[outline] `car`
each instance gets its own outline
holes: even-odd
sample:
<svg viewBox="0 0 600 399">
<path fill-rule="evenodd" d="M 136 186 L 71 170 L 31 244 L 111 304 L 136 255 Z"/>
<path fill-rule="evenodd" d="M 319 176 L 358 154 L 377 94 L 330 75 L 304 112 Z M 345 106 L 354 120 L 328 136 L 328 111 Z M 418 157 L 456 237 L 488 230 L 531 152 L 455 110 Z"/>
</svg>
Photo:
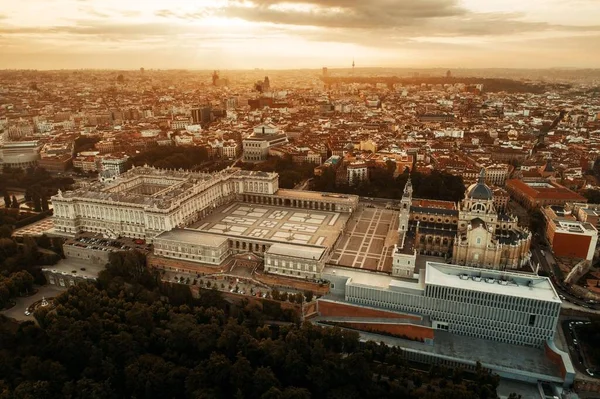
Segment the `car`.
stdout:
<svg viewBox="0 0 600 399">
<path fill-rule="evenodd" d="M 573 343 L 574 345 L 578 345 L 578 343 L 577 339 L 573 339 Z"/>
<path fill-rule="evenodd" d="M 594 374 L 589 368 L 587 369 L 586 370 L 586 371 L 590 376 L 594 376 Z"/>
<path fill-rule="evenodd" d="M 561 300 L 565 300 L 565 296 L 560 294 L 559 293 L 559 297 Z"/>
<path fill-rule="evenodd" d="M 31 314 L 32 313 L 28 310 L 27 310 L 24 312 L 25 316 L 30 316 Z"/>
<path fill-rule="evenodd" d="M 267 297 L 267 293 L 263 293 L 262 296 L 262 298 L 266 298 Z"/>
</svg>

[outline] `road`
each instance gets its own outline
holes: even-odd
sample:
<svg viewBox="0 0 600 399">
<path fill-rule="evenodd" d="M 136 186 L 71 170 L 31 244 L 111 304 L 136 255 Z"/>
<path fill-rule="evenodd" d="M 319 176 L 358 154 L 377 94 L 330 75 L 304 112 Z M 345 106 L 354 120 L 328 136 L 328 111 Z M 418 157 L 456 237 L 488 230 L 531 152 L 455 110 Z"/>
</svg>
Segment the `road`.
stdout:
<svg viewBox="0 0 600 399">
<path fill-rule="evenodd" d="M 28 297 L 20 297 L 16 299 L 16 305 L 10 309 L 0 312 L 6 316 L 20 321 L 33 320 L 33 315 L 25 316 L 24 313 L 27 308 L 35 302 L 42 299 L 43 297 L 48 298 L 54 297 L 65 291 L 67 288 L 50 285 L 45 285 L 47 286 L 36 287 L 39 291 L 35 294 Z"/>
<path fill-rule="evenodd" d="M 562 330 L 568 347 L 569 354 L 575 368 L 581 373 L 585 375 L 596 379 L 600 378 L 600 375 L 594 375 L 593 370 L 588 371 L 591 367 L 590 363 L 583 354 L 577 334 L 577 327 L 590 322 L 587 320 L 576 318 L 571 318 L 561 321 Z"/>
<path fill-rule="evenodd" d="M 553 285 L 563 302 L 563 307 L 574 309 L 584 312 L 600 314 L 600 304 L 593 304 L 586 301 L 580 297 L 573 295 L 569 290 L 568 286 L 564 285 L 560 279 L 555 276 L 554 267 L 555 261 L 546 243 L 542 239 L 537 236 L 534 236 L 531 247 L 532 257 L 532 261 L 535 265 L 540 264 L 540 270 L 544 270 L 551 278 Z M 567 304 L 571 304 L 573 306 L 568 306 Z"/>
<path fill-rule="evenodd" d="M 297 184 L 294 188 L 294 190 L 306 190 L 308 186 L 313 179 L 311 178 L 307 178 L 309 179 L 306 179 Z"/>
</svg>

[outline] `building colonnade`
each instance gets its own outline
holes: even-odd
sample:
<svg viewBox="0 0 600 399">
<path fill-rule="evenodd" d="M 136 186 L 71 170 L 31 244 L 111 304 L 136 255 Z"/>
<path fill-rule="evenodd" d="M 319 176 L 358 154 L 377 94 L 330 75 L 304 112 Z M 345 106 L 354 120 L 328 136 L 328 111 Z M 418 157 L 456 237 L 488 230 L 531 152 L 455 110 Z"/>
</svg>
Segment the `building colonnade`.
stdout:
<svg viewBox="0 0 600 399">
<path fill-rule="evenodd" d="M 334 211 L 340 211 L 337 207 L 335 203 L 320 201 L 309 200 L 291 199 L 274 196 L 267 196 L 247 194 L 242 194 L 242 201 L 248 203 L 276 206 L 297 208 L 302 209 L 307 209 L 336 212 Z"/>
</svg>

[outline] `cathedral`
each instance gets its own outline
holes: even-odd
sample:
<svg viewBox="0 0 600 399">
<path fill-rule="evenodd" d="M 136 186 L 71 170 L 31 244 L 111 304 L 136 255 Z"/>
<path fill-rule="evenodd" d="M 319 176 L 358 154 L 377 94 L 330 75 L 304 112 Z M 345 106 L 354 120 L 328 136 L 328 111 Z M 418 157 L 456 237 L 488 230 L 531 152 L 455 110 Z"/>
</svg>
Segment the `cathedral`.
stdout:
<svg viewBox="0 0 600 399">
<path fill-rule="evenodd" d="M 485 173 L 482 169 L 477 183 L 472 184 L 466 191 L 464 199 L 459 203 L 413 198 L 410 178 L 406 185 L 401 202 L 398 231 L 399 239 L 394 252 L 393 274 L 410 277 L 414 269 L 416 255 L 442 256 L 454 264 L 503 270 L 508 269 L 518 269 L 526 265 L 530 258 L 530 245 L 532 236 L 530 232 L 518 226 L 518 219 L 514 216 L 498 212 L 495 207 L 492 190 L 485 184 Z"/>
</svg>

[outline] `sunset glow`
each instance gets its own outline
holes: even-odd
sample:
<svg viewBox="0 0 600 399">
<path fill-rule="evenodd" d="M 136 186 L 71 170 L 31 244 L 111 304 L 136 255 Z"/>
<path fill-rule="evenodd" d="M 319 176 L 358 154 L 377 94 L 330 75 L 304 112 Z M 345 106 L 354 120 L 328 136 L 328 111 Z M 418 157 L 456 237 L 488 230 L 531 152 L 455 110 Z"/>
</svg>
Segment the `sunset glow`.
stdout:
<svg viewBox="0 0 600 399">
<path fill-rule="evenodd" d="M 26 0 L 28 12 L 23 12 L 22 3 L 5 1 L 0 9 L 0 68 L 138 68 L 143 64 L 149 67 L 172 68 L 251 68 L 268 66 L 272 68 L 317 68 L 324 64 L 334 67 L 349 67 L 354 56 L 358 66 L 439 67 L 598 67 L 600 59 L 596 46 L 600 41 L 600 4 L 593 0 L 542 0 L 522 1 L 428 0 L 419 2 L 380 0 L 366 2 L 349 0 L 294 0 L 213 1 L 157 0 L 124 2 L 115 0 Z M 463 60 L 472 60 L 467 66 Z"/>
</svg>

